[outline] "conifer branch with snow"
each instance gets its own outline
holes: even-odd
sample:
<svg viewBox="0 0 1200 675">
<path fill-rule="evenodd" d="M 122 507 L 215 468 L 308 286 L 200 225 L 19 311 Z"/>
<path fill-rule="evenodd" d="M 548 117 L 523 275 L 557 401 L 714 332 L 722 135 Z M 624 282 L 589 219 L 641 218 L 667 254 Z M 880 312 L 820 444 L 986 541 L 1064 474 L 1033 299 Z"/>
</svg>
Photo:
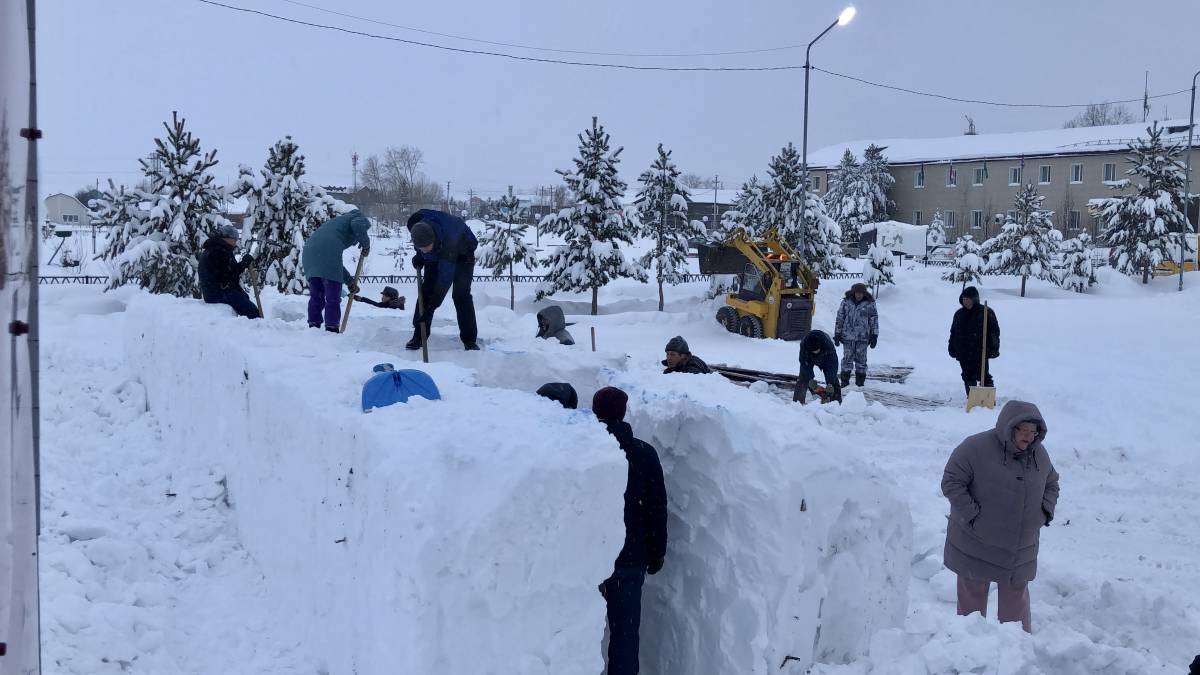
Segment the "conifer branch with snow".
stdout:
<svg viewBox="0 0 1200 675">
<path fill-rule="evenodd" d="M 977 283 L 981 281 L 984 263 L 981 253 L 981 248 L 971 235 L 961 235 L 954 244 L 954 262 L 953 269 L 942 276 L 943 280 L 959 283 L 963 288 L 969 283 Z"/>
<path fill-rule="evenodd" d="M 791 142 L 772 159 L 768 170 L 771 180 L 765 191 L 765 219 L 767 224 L 776 229 L 781 239 L 794 249 L 804 262 L 819 276 L 843 269 L 837 256 L 840 254 L 841 228 L 826 212 L 824 200 L 807 189 L 808 176 L 803 174 L 800 158 Z"/>
<path fill-rule="evenodd" d="M 1038 194 L 1033 184 L 1026 184 L 1018 193 L 1014 200 L 1015 218 L 1009 217 L 1003 227 L 1002 231 L 983 245 L 983 253 L 987 259 L 987 270 L 1003 274 L 1013 274 L 1021 277 L 1021 297 L 1025 296 L 1027 280 L 1031 277 L 1058 283 L 1052 261 L 1059 251 L 1061 243 L 1061 233 L 1054 228 L 1052 220 L 1053 213 L 1040 208 L 1045 198 Z"/>
<path fill-rule="evenodd" d="M 879 296 L 879 290 L 881 286 L 895 283 L 894 276 L 894 258 L 892 253 L 882 246 L 872 244 L 868 250 L 863 271 L 863 283 L 870 287 L 875 289 L 875 295 Z"/>
<path fill-rule="evenodd" d="M 497 201 L 494 206 L 495 212 L 500 218 L 486 221 L 487 229 L 480 239 L 477 253 L 481 266 L 491 270 L 494 277 L 508 275 L 510 283 L 510 310 L 515 310 L 515 265 L 523 263 L 529 268 L 537 264 L 535 252 L 526 240 L 528 224 L 524 222 L 524 212 L 517 197 L 513 195 L 510 187 L 508 194 Z"/>
<path fill-rule="evenodd" d="M 687 255 L 691 239 L 704 237 L 707 233 L 699 222 L 688 220 L 688 190 L 680 180 L 680 172 L 671 159 L 671 151 L 665 150 L 659 143 L 657 157 L 649 169 L 640 175 L 641 188 L 637 196 L 638 218 L 642 226 L 641 235 L 652 242 L 652 248 L 640 259 L 640 265 L 648 270 L 653 268 L 658 287 L 659 311 L 664 311 L 664 284 L 676 285 L 683 282 L 686 273 Z"/>
<path fill-rule="evenodd" d="M 1082 232 L 1075 238 L 1064 241 L 1061 247 L 1063 255 L 1064 269 L 1060 282 L 1061 287 L 1082 293 L 1097 282 L 1093 267 L 1093 247 L 1090 236 L 1086 232 Z"/>
</svg>

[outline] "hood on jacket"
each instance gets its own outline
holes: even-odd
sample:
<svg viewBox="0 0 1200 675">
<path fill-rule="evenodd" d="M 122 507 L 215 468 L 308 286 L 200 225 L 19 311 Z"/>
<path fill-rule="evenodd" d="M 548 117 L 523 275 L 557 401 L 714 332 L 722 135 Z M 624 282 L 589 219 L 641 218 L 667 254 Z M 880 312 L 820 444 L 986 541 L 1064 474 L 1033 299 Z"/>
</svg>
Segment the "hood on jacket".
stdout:
<svg viewBox="0 0 1200 675">
<path fill-rule="evenodd" d="M 812 353 L 823 353 L 833 343 L 827 334 L 820 330 L 811 330 L 802 341 L 801 346 L 801 351 Z"/>
<path fill-rule="evenodd" d="M 844 298 L 854 303 L 854 292 L 859 291 L 863 293 L 863 302 L 875 302 L 873 297 L 865 285 L 860 283 L 856 283 L 846 292 Z"/>
<path fill-rule="evenodd" d="M 539 330 L 536 337 L 550 337 L 564 330 L 569 325 L 565 320 L 565 316 L 561 307 L 556 305 L 551 305 L 539 311 L 536 315 L 539 323 Z"/>
<path fill-rule="evenodd" d="M 221 235 L 217 234 L 212 236 L 203 243 L 202 248 L 206 250 L 214 248 L 224 248 L 232 252 L 235 248 L 227 242 Z"/>
<path fill-rule="evenodd" d="M 995 435 L 1006 448 L 1012 441 L 1014 428 L 1024 422 L 1035 422 L 1038 427 L 1038 433 L 1036 439 L 1030 446 L 1031 448 L 1042 443 L 1047 434 L 1047 426 L 1038 408 L 1032 403 L 1016 400 L 1012 400 L 1005 404 L 998 416 L 995 428 Z"/>
<path fill-rule="evenodd" d="M 565 408 L 570 409 L 577 409 L 578 403 L 578 396 L 576 391 L 570 383 L 555 382 L 547 383 L 538 388 L 536 392 L 539 395 L 558 402 Z"/>
<path fill-rule="evenodd" d="M 972 307 L 976 307 L 980 306 L 980 297 L 978 289 L 974 286 L 968 286 L 960 293 L 959 300 L 960 307 L 964 298 L 972 298 L 974 303 Z"/>
</svg>

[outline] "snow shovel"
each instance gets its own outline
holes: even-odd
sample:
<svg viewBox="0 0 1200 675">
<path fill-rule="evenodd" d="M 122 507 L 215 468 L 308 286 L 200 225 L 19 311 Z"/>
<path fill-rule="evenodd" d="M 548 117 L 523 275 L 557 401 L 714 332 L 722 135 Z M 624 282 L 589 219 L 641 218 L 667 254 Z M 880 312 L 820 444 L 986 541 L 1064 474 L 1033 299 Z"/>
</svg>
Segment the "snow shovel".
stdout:
<svg viewBox="0 0 1200 675">
<path fill-rule="evenodd" d="M 354 298 L 354 293 L 349 293 L 346 307 L 343 314 L 339 332 L 343 334 L 346 330 Z M 363 252 L 359 258 L 353 280 L 353 285 L 358 286 L 358 280 L 362 273 L 366 256 Z"/>
<path fill-rule="evenodd" d="M 988 360 L 987 335 L 989 309 L 985 300 L 983 316 L 983 342 L 980 379 L 977 385 L 970 388 L 966 405 L 966 411 L 970 412 L 974 407 L 986 407 L 994 410 L 996 403 L 996 392 L 994 387 L 985 386 Z"/>
<path fill-rule="evenodd" d="M 261 300 L 260 289 L 257 269 L 253 266 L 250 267 L 250 280 L 254 293 L 255 301 L 260 318 L 266 318 Z"/>
<path fill-rule="evenodd" d="M 417 326 L 420 342 L 423 362 L 428 364 L 428 346 L 427 342 L 428 332 L 428 327 L 422 319 Z M 416 271 L 418 283 L 417 296 L 417 316 L 423 318 L 424 305 L 423 290 L 423 278 L 422 267 L 415 267 Z"/>
</svg>

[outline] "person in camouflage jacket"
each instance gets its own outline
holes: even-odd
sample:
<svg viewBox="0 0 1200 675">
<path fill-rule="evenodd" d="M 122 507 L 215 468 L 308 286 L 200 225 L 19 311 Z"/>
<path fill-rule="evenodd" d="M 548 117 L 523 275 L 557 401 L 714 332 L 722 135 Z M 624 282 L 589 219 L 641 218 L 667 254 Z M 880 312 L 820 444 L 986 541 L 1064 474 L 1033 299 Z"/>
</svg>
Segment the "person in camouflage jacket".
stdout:
<svg viewBox="0 0 1200 675">
<path fill-rule="evenodd" d="M 834 342 L 838 346 L 844 345 L 840 371 L 841 386 L 845 387 L 849 385 L 850 373 L 853 368 L 857 387 L 862 387 L 865 383 L 867 367 L 867 349 L 876 347 L 878 335 L 878 315 L 875 301 L 864 284 L 856 283 L 845 295 L 836 317 Z"/>
</svg>

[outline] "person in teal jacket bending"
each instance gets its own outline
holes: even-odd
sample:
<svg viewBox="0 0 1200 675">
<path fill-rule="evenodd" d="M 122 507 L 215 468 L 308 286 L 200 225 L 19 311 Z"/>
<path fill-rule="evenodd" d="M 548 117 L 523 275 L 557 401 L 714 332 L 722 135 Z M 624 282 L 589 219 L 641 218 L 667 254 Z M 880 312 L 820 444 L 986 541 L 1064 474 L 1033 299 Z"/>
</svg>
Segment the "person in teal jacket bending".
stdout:
<svg viewBox="0 0 1200 675">
<path fill-rule="evenodd" d="M 342 263 L 343 251 L 356 243 L 361 247 L 360 255 L 367 255 L 370 247 L 369 230 L 370 222 L 359 210 L 355 209 L 338 216 L 320 225 L 306 241 L 301 258 L 304 275 L 309 285 L 308 326 L 319 328 L 323 322 L 327 331 L 339 332 L 341 313 L 341 285 L 346 284 L 350 293 L 357 293 L 359 289 L 350 272 L 345 269 Z"/>
</svg>

